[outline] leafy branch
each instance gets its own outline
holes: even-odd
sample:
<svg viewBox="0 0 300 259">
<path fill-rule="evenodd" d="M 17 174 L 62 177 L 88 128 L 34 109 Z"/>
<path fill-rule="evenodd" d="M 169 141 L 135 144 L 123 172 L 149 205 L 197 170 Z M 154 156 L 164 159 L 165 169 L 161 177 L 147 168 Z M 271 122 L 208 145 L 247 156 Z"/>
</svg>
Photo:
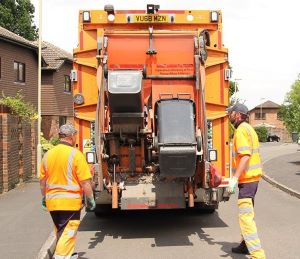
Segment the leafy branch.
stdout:
<svg viewBox="0 0 300 259">
<path fill-rule="evenodd" d="M 23 95 L 18 91 L 15 97 L 9 96 L 5 96 L 3 92 L 2 93 L 2 98 L 0 98 L 0 104 L 9 108 L 12 114 L 19 116 L 22 119 L 28 121 L 32 120 L 36 120 L 38 117 L 35 107 L 32 104 L 25 101 Z"/>
</svg>

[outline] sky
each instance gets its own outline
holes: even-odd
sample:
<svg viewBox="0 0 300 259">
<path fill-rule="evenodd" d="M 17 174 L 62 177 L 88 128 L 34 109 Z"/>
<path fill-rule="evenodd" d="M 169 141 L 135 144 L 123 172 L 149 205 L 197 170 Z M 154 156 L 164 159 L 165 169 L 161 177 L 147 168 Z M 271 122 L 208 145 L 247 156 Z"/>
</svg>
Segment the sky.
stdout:
<svg viewBox="0 0 300 259">
<path fill-rule="evenodd" d="M 229 61 L 233 71 L 232 80 L 238 83 L 239 91 L 236 97 L 251 109 L 268 100 L 282 104 L 286 95 L 300 72 L 300 25 L 299 16 L 300 2 L 293 0 L 278 1 L 270 0 L 156 0 L 110 0 L 106 1 L 98 0 L 42 0 L 42 39 L 47 41 L 71 53 L 78 43 L 77 27 L 79 10 L 102 9 L 105 4 L 113 4 L 115 9 L 126 10 L 146 10 L 146 4 L 159 4 L 161 9 L 170 10 L 185 9 L 196 9 L 221 10 L 223 17 L 223 43 L 229 50 Z M 36 9 L 35 23 L 38 27 L 39 0 L 31 0 Z"/>
</svg>

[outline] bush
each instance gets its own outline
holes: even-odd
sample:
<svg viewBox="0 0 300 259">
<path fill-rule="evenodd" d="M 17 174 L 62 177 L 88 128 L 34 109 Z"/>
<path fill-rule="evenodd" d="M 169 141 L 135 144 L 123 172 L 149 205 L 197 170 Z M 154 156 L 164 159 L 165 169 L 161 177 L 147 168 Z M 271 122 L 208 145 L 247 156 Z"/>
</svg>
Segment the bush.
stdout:
<svg viewBox="0 0 300 259">
<path fill-rule="evenodd" d="M 266 142 L 267 140 L 268 135 L 268 131 L 266 127 L 262 126 L 260 127 L 256 127 L 254 128 L 258 136 L 259 141 L 262 142 Z"/>
<path fill-rule="evenodd" d="M 52 138 L 49 140 L 45 139 L 42 134 L 41 137 L 41 142 L 42 150 L 43 154 L 44 154 L 58 144 L 59 144 L 59 138 Z"/>
<path fill-rule="evenodd" d="M 58 145 L 59 143 L 59 138 L 58 137 L 54 137 L 50 139 L 50 143 L 54 146 Z"/>
<path fill-rule="evenodd" d="M 24 101 L 24 98 L 20 91 L 18 91 L 15 97 L 9 96 L 5 96 L 3 92 L 2 91 L 2 96 L 0 99 L 0 104 L 5 106 L 9 108 L 12 114 L 19 116 L 22 119 L 26 121 L 36 120 L 38 117 L 35 107 L 30 103 Z"/>
</svg>

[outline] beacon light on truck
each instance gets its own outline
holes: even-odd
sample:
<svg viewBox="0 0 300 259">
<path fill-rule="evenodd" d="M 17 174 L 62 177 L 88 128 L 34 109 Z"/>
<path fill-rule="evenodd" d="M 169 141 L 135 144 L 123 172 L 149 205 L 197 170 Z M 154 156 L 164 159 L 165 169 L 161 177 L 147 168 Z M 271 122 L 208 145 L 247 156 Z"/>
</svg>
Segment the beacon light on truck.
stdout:
<svg viewBox="0 0 300 259">
<path fill-rule="evenodd" d="M 219 16 L 218 12 L 216 11 L 212 11 L 211 10 L 210 15 L 211 22 L 218 22 Z"/>
<path fill-rule="evenodd" d="M 157 11 L 158 13 L 158 11 L 160 7 L 160 5 L 148 4 L 147 5 L 147 14 L 155 14 Z"/>
<path fill-rule="evenodd" d="M 90 22 L 91 21 L 90 12 L 91 11 L 83 11 L 83 22 Z"/>
<path fill-rule="evenodd" d="M 105 5 L 104 7 L 104 11 L 108 12 L 107 13 L 107 18 L 109 22 L 114 22 L 115 18 L 114 8 L 113 5 Z"/>
</svg>

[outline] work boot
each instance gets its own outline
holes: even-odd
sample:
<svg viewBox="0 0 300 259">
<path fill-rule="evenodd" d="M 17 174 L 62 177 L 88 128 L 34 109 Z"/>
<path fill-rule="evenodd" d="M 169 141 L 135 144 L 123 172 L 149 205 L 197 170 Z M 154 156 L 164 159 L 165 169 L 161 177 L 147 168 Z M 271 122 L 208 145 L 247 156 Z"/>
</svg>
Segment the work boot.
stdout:
<svg viewBox="0 0 300 259">
<path fill-rule="evenodd" d="M 246 245 L 245 241 L 243 240 L 237 247 L 233 247 L 232 250 L 233 253 L 242 254 L 244 254 L 249 255 L 250 254 Z"/>
</svg>

